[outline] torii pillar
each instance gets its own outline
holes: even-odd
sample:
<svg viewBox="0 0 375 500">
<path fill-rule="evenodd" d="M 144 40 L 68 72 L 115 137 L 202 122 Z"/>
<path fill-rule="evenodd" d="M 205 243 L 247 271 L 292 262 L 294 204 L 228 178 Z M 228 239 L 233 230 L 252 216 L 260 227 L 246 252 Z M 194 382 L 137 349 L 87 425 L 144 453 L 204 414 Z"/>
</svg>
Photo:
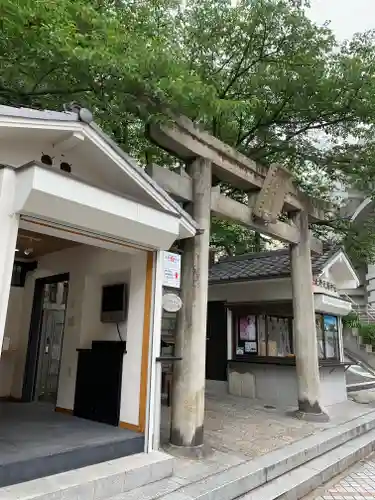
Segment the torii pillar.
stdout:
<svg viewBox="0 0 375 500">
<path fill-rule="evenodd" d="M 290 245 L 291 269 L 293 301 L 294 330 L 293 328 L 296 362 L 296 367 L 298 398 L 298 408 L 296 416 L 302 419 L 319 422 L 324 422 L 330 419 L 320 403 L 320 381 L 317 338 L 316 331 L 312 270 L 311 261 L 310 234 L 308 222 L 308 213 L 300 212 L 294 216 L 294 221 L 300 232 L 300 243 Z"/>
<path fill-rule="evenodd" d="M 183 241 L 182 269 L 181 276 L 182 281 L 181 296 L 183 306 L 178 316 L 175 354 L 183 359 L 175 364 L 173 375 L 171 431 L 170 439 L 173 446 L 198 448 L 203 445 L 203 436 L 205 393 L 206 333 L 209 257 L 212 168 L 211 161 L 200 158 L 187 167 L 187 172 L 192 177 L 193 202 L 191 208 L 191 214 L 200 227 L 200 233 L 194 237 Z"/>
</svg>

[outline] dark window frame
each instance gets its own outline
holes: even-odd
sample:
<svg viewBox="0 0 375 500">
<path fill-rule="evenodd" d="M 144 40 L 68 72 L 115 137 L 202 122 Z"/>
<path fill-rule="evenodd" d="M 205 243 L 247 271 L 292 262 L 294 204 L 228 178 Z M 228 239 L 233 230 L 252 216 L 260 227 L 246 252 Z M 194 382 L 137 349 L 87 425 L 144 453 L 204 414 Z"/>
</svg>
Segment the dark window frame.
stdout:
<svg viewBox="0 0 375 500">
<path fill-rule="evenodd" d="M 28 271 L 29 272 L 35 270 L 37 266 L 37 262 L 33 261 L 28 262 L 16 260 L 14 260 L 12 274 L 11 283 L 11 287 L 24 287 Z"/>
<path fill-rule="evenodd" d="M 249 311 L 244 308 L 236 309 L 232 309 L 232 360 L 239 360 L 253 359 L 256 357 L 267 357 L 272 358 L 287 359 L 295 355 L 294 348 L 293 323 L 293 317 L 287 314 L 272 313 L 268 314 L 264 312 L 253 312 Z M 331 314 L 319 313 L 315 313 L 315 317 L 320 319 L 321 324 L 323 348 L 324 357 L 319 356 L 319 360 L 340 361 L 340 345 L 339 322 L 339 317 Z M 270 356 L 268 343 L 269 339 L 269 328 L 268 326 L 270 318 L 288 319 L 289 341 L 292 352 L 291 356 Z M 240 341 L 239 336 L 239 323 L 241 318 L 246 316 L 254 316 L 256 319 L 256 336 L 257 352 L 237 354 L 237 348 L 246 341 Z M 324 318 L 328 316 L 336 319 L 337 335 L 335 345 L 335 355 L 327 358 L 326 346 L 326 332 L 324 326 Z M 264 356 L 259 354 L 260 331 L 259 326 L 259 320 L 262 315 L 265 319 L 265 340 L 266 352 Z"/>
<path fill-rule="evenodd" d="M 274 318 L 288 320 L 288 325 L 289 341 L 293 356 L 294 354 L 293 321 L 293 318 L 287 314 L 279 314 L 271 313 L 271 314 L 247 311 L 243 310 L 232 310 L 232 359 L 237 360 L 253 359 L 255 357 L 264 357 L 259 355 L 259 320 L 262 315 L 265 319 L 265 342 L 266 352 L 265 357 L 276 357 L 274 356 L 269 356 L 269 348 L 268 344 L 269 338 L 269 330 L 268 326 L 270 318 Z M 240 319 L 247 316 L 252 316 L 256 318 L 255 324 L 256 330 L 256 337 L 257 351 L 255 352 L 241 354 L 237 354 L 237 347 L 239 347 L 241 342 L 246 342 L 239 339 L 239 325 Z M 280 359 L 289 358 L 292 356 L 275 356 Z"/>
</svg>

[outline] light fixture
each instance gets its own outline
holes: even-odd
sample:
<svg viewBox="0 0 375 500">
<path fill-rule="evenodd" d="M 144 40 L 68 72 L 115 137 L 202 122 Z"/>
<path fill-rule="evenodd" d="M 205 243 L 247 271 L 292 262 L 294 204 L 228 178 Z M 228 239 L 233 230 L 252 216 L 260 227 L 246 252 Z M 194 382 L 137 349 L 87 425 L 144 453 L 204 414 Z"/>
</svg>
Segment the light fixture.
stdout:
<svg viewBox="0 0 375 500">
<path fill-rule="evenodd" d="M 60 167 L 61 170 L 67 173 L 71 173 L 71 165 L 66 162 L 61 162 Z"/>
<path fill-rule="evenodd" d="M 53 164 L 53 159 L 50 155 L 42 153 L 41 160 L 41 162 L 45 165 L 52 166 Z"/>
</svg>

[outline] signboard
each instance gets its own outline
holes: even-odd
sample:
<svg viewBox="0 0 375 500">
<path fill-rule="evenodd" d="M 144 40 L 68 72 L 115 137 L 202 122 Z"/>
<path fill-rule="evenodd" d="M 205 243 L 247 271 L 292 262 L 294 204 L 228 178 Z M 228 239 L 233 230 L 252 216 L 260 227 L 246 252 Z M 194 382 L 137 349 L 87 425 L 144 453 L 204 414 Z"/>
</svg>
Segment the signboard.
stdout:
<svg viewBox="0 0 375 500">
<path fill-rule="evenodd" d="M 283 208 L 285 197 L 291 186 L 291 173 L 284 168 L 278 165 L 272 164 L 268 170 L 265 180 L 261 189 L 257 196 L 254 208 L 253 209 L 253 216 L 267 224 L 276 222 Z"/>
<path fill-rule="evenodd" d="M 166 312 L 168 312 L 173 313 L 178 311 L 181 309 L 182 305 L 182 301 L 180 297 L 176 294 L 172 293 L 168 293 L 163 296 L 162 302 L 163 308 Z"/>
<path fill-rule="evenodd" d="M 171 288 L 180 288 L 181 278 L 181 255 L 174 253 L 165 251 L 163 257 L 163 286 Z"/>
</svg>

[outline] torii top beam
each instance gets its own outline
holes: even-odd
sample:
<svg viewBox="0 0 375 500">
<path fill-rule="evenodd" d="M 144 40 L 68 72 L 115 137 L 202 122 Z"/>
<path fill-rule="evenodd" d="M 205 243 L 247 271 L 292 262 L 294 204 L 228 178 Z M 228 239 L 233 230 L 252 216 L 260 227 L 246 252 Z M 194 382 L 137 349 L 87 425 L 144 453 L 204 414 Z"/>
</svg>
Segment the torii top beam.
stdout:
<svg viewBox="0 0 375 500">
<path fill-rule="evenodd" d="M 148 132 L 151 140 L 164 149 L 184 161 L 190 161 L 198 157 L 202 157 L 212 161 L 214 175 L 219 179 L 247 192 L 258 191 L 262 188 L 268 169 L 255 162 L 206 132 L 200 130 L 186 117 L 182 116 L 174 120 L 174 123 L 165 125 L 151 125 Z M 290 183 L 289 193 L 285 194 L 284 209 L 287 212 L 306 211 L 311 221 L 325 220 L 325 212 L 329 210 L 329 204 L 309 197 Z"/>
</svg>

